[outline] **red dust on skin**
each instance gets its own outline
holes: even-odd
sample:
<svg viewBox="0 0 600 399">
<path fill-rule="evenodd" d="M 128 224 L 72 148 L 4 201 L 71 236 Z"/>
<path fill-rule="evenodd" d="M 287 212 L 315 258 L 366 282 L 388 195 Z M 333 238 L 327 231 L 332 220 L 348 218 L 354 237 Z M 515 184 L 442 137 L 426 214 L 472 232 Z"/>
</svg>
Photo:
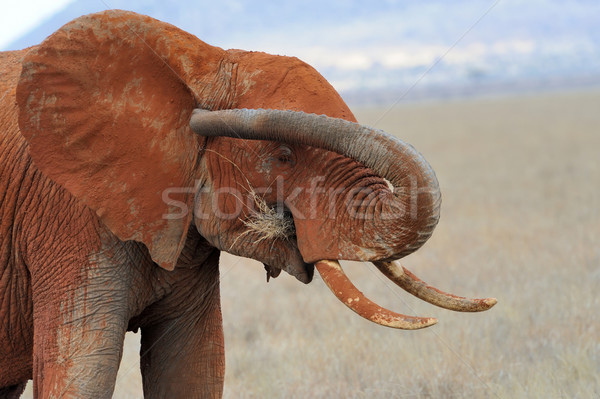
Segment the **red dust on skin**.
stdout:
<svg viewBox="0 0 600 399">
<path fill-rule="evenodd" d="M 194 187 L 197 181 L 216 185 L 215 175 L 243 187 L 234 178 L 235 167 L 212 171 L 217 162 L 209 162 L 209 148 L 218 154 L 237 145 L 257 150 L 268 144 L 224 138 L 206 139 L 192 132 L 188 124 L 194 108 L 213 110 L 236 108 L 288 109 L 356 121 L 338 93 L 311 67 L 294 58 L 213 47 L 171 25 L 129 12 L 111 10 L 74 19 L 39 45 L 20 52 L 0 53 L 0 112 L 3 134 L 1 167 L 8 169 L 11 179 L 0 179 L 8 194 L 7 202 L 0 202 L 2 237 L 0 277 L 8 267 L 29 276 L 31 280 L 19 280 L 25 303 L 16 313 L 24 314 L 23 342 L 1 340 L 22 347 L 0 370 L 21 368 L 19 376 L 2 374 L 2 387 L 33 377 L 40 397 L 99 390 L 93 397 L 110 396 L 118 363 L 122 344 L 125 328 L 142 328 L 142 348 L 148 349 L 142 365 L 146 395 L 161 397 L 221 397 L 224 368 L 223 340 L 218 287 L 218 251 L 192 225 L 192 211 L 181 218 L 163 218 L 165 214 L 180 213 L 176 201 L 194 209 L 194 194 L 187 189 L 170 194 L 171 204 L 162 199 L 167 189 Z M 361 299 L 355 308 L 374 321 L 394 322 L 380 307 Z M 315 154 L 322 163 L 341 161 L 342 155 L 308 147 L 304 151 Z M 316 222 L 296 232 L 313 238 L 323 234 Z M 323 271 L 324 277 L 351 292 L 352 288 L 338 275 Z M 22 242 L 13 237 L 13 222 L 25 230 Z M 361 165 L 346 157 L 347 167 L 358 171 Z M 260 173 L 249 172 L 254 180 L 260 180 Z M 193 313 L 192 322 L 180 315 Z M 28 208 L 14 212 L 16 204 Z"/>
<path fill-rule="evenodd" d="M 288 109 L 327 115 L 354 121 L 354 117 L 337 92 L 311 67 L 297 59 L 237 50 L 224 51 L 172 26 L 134 13 L 111 11 L 76 19 L 51 36 L 42 44 L 19 52 L 1 53 L 3 72 L 0 76 L 2 92 L 2 116 L 19 142 L 25 159 L 34 158 L 35 167 L 28 168 L 31 175 L 41 173 L 61 185 L 45 184 L 54 192 L 40 195 L 62 198 L 59 218 L 70 231 L 95 230 L 101 222 L 122 240 L 137 240 L 143 242 L 156 262 L 165 269 L 173 269 L 186 239 L 191 217 L 172 220 L 161 217 L 174 211 L 162 200 L 162 192 L 169 187 L 190 187 L 201 177 L 199 163 L 207 140 L 189 131 L 189 118 L 193 109 L 261 108 Z M 78 386 L 65 387 L 74 366 L 72 349 L 84 353 L 88 348 L 72 347 L 84 334 L 94 340 L 93 330 L 107 323 L 108 319 L 92 320 L 77 331 L 57 327 L 56 323 L 66 325 L 74 318 L 85 316 L 90 309 L 89 271 L 101 265 L 86 262 L 103 247 L 99 236 L 89 236 L 84 245 L 73 244 L 85 255 L 82 259 L 71 258 L 71 267 L 60 267 L 62 290 L 72 286 L 73 290 L 60 300 L 49 290 L 38 287 L 46 279 L 44 270 L 31 269 L 34 307 L 32 318 L 38 326 L 36 341 L 45 343 L 43 352 L 36 352 L 37 365 L 33 371 L 42 397 L 50 391 L 65 392 Z M 31 377 L 32 342 L 23 344 L 25 357 L 11 360 L 11 371 L 22 363 L 26 379 Z M 39 239 L 39 254 L 57 252 L 54 246 L 69 242 L 68 234 L 59 243 Z M 188 193 L 169 196 L 193 208 L 193 196 Z M 29 213 L 28 217 L 44 220 L 43 208 L 40 214 Z M 220 344 L 216 363 L 222 364 L 223 356 Z M 223 366 L 215 370 L 222 384 Z M 28 319 L 30 334 L 34 330 L 32 320 Z M 13 380 L 22 380 L 24 374 L 20 372 Z M 3 217 L 2 228 L 11 221 Z M 76 210 L 65 205 L 74 201 Z M 52 369 L 53 360 L 61 366 Z"/>
<path fill-rule="evenodd" d="M 172 269 L 184 242 L 190 219 L 168 220 L 160 217 L 169 211 L 160 194 L 166 187 L 188 187 L 199 152 L 199 137 L 189 133 L 188 120 L 196 101 L 180 77 L 185 75 L 185 61 L 169 54 L 184 43 L 197 51 L 188 53 L 186 58 L 199 65 L 197 72 L 208 79 L 211 62 L 206 60 L 202 42 L 179 30 L 170 33 L 167 25 L 154 23 L 148 18 L 132 18 L 130 13 L 106 13 L 101 16 L 89 16 L 78 19 L 52 35 L 40 46 L 31 50 L 24 61 L 23 72 L 17 90 L 17 101 L 21 109 L 19 123 L 23 134 L 29 141 L 32 158 L 43 173 L 62 185 L 96 212 L 102 221 L 123 240 L 137 240 L 145 243 L 156 261 L 165 268 Z M 169 63 L 157 61 L 157 55 L 168 57 Z M 156 51 L 139 51 L 151 45 Z M 219 52 L 208 50 L 209 59 Z M 121 32 L 131 30 L 131 34 L 124 36 Z M 188 204 L 190 198 L 178 198 Z"/>
<path fill-rule="evenodd" d="M 244 108 L 286 109 L 322 114 L 354 121 L 354 117 L 337 92 L 311 67 L 295 58 L 274 56 L 263 53 L 234 50 L 227 51 L 208 45 L 195 37 L 167 24 L 127 12 L 107 13 L 83 17 L 67 25 L 30 51 L 25 60 L 21 79 L 17 91 L 17 101 L 21 109 L 19 120 L 23 135 L 28 139 L 32 156 L 42 172 L 66 188 L 96 212 L 103 222 L 122 240 L 137 240 L 146 244 L 154 260 L 164 268 L 172 269 L 184 242 L 191 215 L 180 219 L 166 219 L 161 216 L 178 211 L 163 201 L 161 193 L 169 187 L 193 187 L 199 154 L 205 140 L 191 132 L 188 126 L 190 114 L 196 106 L 207 109 Z M 192 195 L 181 192 L 170 197 L 192 207 Z"/>
<path fill-rule="evenodd" d="M 0 52 L 0 65 L 2 69 L 0 74 L 0 149 L 0 300 L 0 360 L 0 393 L 3 386 L 16 386 L 31 376 L 33 345 L 31 277 L 22 258 L 24 254 L 16 255 L 25 248 L 13 245 L 19 239 L 14 235 L 19 235 L 14 216 L 19 213 L 19 202 L 23 195 L 13 188 L 17 183 L 28 185 L 31 177 L 26 162 L 19 162 L 15 159 L 27 153 L 27 146 L 18 129 L 16 117 L 17 107 L 14 98 L 22 61 L 27 50 L 10 52 Z M 7 300 L 6 295 L 10 295 L 20 300 Z M 20 278 L 13 278 L 16 274 Z"/>
</svg>

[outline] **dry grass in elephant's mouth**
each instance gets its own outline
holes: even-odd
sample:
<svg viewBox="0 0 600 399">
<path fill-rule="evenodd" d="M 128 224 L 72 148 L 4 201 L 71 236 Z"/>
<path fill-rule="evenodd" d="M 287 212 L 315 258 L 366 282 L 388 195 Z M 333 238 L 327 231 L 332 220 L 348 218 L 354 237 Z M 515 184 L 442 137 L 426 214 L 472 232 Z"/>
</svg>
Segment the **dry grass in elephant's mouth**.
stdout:
<svg viewBox="0 0 600 399">
<path fill-rule="evenodd" d="M 265 240 L 270 241 L 279 240 L 288 240 L 296 235 L 293 218 L 290 211 L 284 208 L 268 205 L 264 199 L 256 194 L 254 190 L 250 190 L 250 195 L 254 201 L 255 207 L 247 220 L 242 221 L 248 229 L 237 237 L 236 241 L 244 236 L 249 235 L 256 237 L 255 244 Z"/>
</svg>

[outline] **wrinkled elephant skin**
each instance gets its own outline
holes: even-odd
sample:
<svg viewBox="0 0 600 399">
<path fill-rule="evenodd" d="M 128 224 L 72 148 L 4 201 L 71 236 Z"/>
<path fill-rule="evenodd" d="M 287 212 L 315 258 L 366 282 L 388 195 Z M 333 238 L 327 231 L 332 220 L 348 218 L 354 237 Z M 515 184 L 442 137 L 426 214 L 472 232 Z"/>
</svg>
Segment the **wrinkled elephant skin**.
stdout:
<svg viewBox="0 0 600 399">
<path fill-rule="evenodd" d="M 141 330 L 141 367 L 145 398 L 222 397 L 224 373 L 224 349 L 219 288 L 219 255 L 222 250 L 263 262 L 270 278 L 284 270 L 306 284 L 312 280 L 315 263 L 341 301 L 352 302 L 341 286 L 350 287 L 336 260 L 371 260 L 396 282 L 443 306 L 446 294 L 432 289 L 412 275 L 396 270 L 390 262 L 418 249 L 429 237 L 438 220 L 440 199 L 436 177 L 424 159 L 410 146 L 382 132 L 358 125 L 346 104 L 328 82 L 310 66 L 295 58 L 213 47 L 171 25 L 130 12 L 111 10 L 78 18 L 64 26 L 39 45 L 20 51 L 0 53 L 0 338 L 0 397 L 18 397 L 28 379 L 33 379 L 36 398 L 67 397 L 109 398 L 113 392 L 125 332 Z M 366 302 L 359 314 L 383 325 L 390 318 L 386 310 Z M 417 328 L 434 323 L 433 318 L 419 324 L 397 313 L 394 328 Z M 482 310 L 464 298 L 451 303 L 457 308 Z"/>
</svg>

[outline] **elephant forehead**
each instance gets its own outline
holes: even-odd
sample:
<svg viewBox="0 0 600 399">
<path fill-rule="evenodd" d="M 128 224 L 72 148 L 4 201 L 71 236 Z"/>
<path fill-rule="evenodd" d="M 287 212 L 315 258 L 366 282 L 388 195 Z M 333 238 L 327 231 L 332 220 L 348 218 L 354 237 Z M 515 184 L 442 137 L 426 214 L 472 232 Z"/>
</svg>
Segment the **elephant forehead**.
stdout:
<svg viewBox="0 0 600 399">
<path fill-rule="evenodd" d="M 260 52 L 247 52 L 236 50 L 228 50 L 226 57 L 239 66 L 236 70 L 237 75 L 235 81 L 238 86 L 234 104 L 236 108 L 292 110 L 325 115 L 344 119 L 355 122 L 355 117 L 337 92 L 325 78 L 309 65 L 295 57 L 277 56 Z"/>
</svg>

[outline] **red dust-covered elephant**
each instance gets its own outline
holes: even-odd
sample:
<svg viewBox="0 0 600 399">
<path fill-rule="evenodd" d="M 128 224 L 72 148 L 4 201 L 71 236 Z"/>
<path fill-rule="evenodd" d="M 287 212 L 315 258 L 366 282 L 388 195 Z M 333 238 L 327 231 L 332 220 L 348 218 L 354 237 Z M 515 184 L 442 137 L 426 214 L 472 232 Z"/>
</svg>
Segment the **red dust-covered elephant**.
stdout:
<svg viewBox="0 0 600 399">
<path fill-rule="evenodd" d="M 453 310 L 476 311 L 492 307 L 495 299 L 471 300 L 446 294 L 428 286 L 393 261 L 418 249 L 429 238 L 439 218 L 440 195 L 436 177 L 427 162 L 409 145 L 385 133 L 358 124 L 340 96 L 313 68 L 295 58 L 213 47 L 171 25 L 135 13 L 112 10 L 79 18 L 65 25 L 39 45 L 25 50 L 0 53 L 0 397 L 18 397 L 27 381 L 33 378 L 36 397 L 111 397 L 126 331 L 141 329 L 141 367 L 145 397 L 221 397 L 224 373 L 224 349 L 219 292 L 218 258 L 221 250 L 263 262 L 269 278 L 284 270 L 306 284 L 312 280 L 314 266 L 337 297 L 360 315 L 385 326 L 412 329 L 433 325 L 434 319 L 409 317 L 383 309 L 365 298 L 346 277 L 336 260 L 370 261 L 398 285 L 424 300 Z"/>
</svg>

